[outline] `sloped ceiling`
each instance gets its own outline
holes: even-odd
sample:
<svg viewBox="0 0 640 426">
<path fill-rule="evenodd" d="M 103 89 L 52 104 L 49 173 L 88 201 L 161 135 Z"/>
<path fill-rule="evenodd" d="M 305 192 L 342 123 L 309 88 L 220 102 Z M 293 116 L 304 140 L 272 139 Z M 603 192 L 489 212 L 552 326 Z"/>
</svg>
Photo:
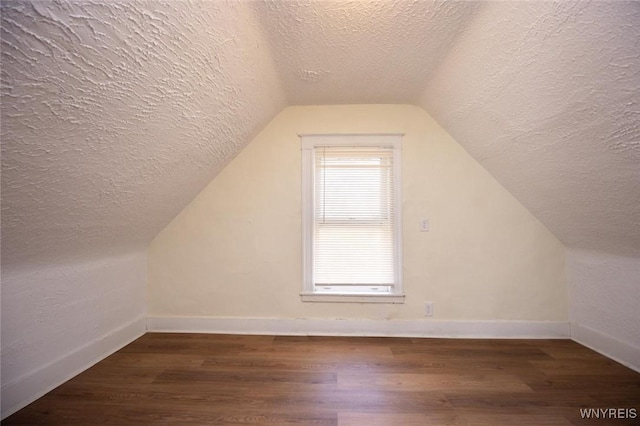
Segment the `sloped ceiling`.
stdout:
<svg viewBox="0 0 640 426">
<path fill-rule="evenodd" d="M 640 2 L 487 3 L 407 1 L 367 2 L 286 1 L 274 2 L 7 2 L 2 3 L 2 263 L 6 265 L 144 247 L 269 120 L 287 104 L 392 103 L 419 104 L 432 114 L 454 137 L 567 245 L 640 257 Z"/>
<path fill-rule="evenodd" d="M 434 118 L 539 219 L 568 246 L 640 257 L 640 2 L 505 2 L 485 4 L 427 86 L 420 103 Z"/>
<path fill-rule="evenodd" d="M 57 260 L 75 255 L 98 256 L 114 251 L 144 247 L 286 104 L 273 63 L 254 15 L 247 2 L 136 2 L 105 1 L 2 3 L 2 264 Z"/>
</svg>

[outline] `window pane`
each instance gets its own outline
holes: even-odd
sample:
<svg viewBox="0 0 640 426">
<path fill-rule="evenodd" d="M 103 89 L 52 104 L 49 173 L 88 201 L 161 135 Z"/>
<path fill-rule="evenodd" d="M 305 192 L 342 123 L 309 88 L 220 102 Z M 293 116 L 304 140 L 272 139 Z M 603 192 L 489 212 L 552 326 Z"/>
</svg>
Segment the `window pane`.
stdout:
<svg viewBox="0 0 640 426">
<path fill-rule="evenodd" d="M 370 219 L 380 219 L 383 215 L 383 208 L 381 188 L 383 184 L 383 172 L 378 168 L 350 168 L 321 168 L 318 177 L 317 217 L 319 221 Z"/>
<path fill-rule="evenodd" d="M 393 260 L 393 242 L 389 226 L 324 226 L 316 226 L 315 239 L 315 283 L 320 284 L 382 284 L 393 285 L 394 281 Z"/>
<path fill-rule="evenodd" d="M 315 149 L 314 238 L 314 281 L 318 292 L 370 293 L 384 291 L 388 292 L 395 282 L 395 260 L 393 172 L 393 149 L 374 147 L 321 147 Z"/>
</svg>

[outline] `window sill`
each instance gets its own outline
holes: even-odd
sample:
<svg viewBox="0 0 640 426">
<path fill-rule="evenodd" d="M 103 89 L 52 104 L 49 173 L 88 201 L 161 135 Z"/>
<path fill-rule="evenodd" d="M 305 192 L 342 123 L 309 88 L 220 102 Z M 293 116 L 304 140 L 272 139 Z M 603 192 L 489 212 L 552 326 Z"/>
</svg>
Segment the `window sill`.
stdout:
<svg viewBox="0 0 640 426">
<path fill-rule="evenodd" d="M 392 295 L 388 294 L 380 294 L 376 295 L 372 294 L 339 294 L 305 293 L 301 293 L 301 298 L 303 302 L 313 302 L 336 303 L 377 303 L 400 304 L 404 303 L 405 295 L 403 294 L 396 294 Z"/>
</svg>

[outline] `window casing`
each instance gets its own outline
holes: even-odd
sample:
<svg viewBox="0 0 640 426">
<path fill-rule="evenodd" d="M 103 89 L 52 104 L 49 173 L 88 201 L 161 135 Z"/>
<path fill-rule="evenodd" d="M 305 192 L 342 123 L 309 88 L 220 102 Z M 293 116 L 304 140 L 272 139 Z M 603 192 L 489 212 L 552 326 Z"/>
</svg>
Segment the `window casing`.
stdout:
<svg viewBox="0 0 640 426">
<path fill-rule="evenodd" d="M 401 187 L 400 176 L 401 134 L 370 135 L 302 135 L 303 183 L 303 266 L 304 272 L 302 297 L 303 301 L 340 301 L 399 303 L 403 302 L 401 267 Z"/>
</svg>

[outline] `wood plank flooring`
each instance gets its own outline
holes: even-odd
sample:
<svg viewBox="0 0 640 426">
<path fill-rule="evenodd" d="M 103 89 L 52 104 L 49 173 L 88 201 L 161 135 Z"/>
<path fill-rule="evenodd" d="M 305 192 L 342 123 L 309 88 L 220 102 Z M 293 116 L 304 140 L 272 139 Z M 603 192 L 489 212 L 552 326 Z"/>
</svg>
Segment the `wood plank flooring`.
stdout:
<svg viewBox="0 0 640 426">
<path fill-rule="evenodd" d="M 197 424 L 208 425 L 338 425 L 342 426 L 411 425 L 625 425 L 640 424 L 640 374 L 570 340 L 496 340 L 262 336 L 148 333 L 5 420 L 2 424 L 90 425 L 99 424 L 132 425 L 154 424 L 161 425 Z M 634 419 L 581 419 L 580 408 L 634 408 L 639 416 Z"/>
</svg>

